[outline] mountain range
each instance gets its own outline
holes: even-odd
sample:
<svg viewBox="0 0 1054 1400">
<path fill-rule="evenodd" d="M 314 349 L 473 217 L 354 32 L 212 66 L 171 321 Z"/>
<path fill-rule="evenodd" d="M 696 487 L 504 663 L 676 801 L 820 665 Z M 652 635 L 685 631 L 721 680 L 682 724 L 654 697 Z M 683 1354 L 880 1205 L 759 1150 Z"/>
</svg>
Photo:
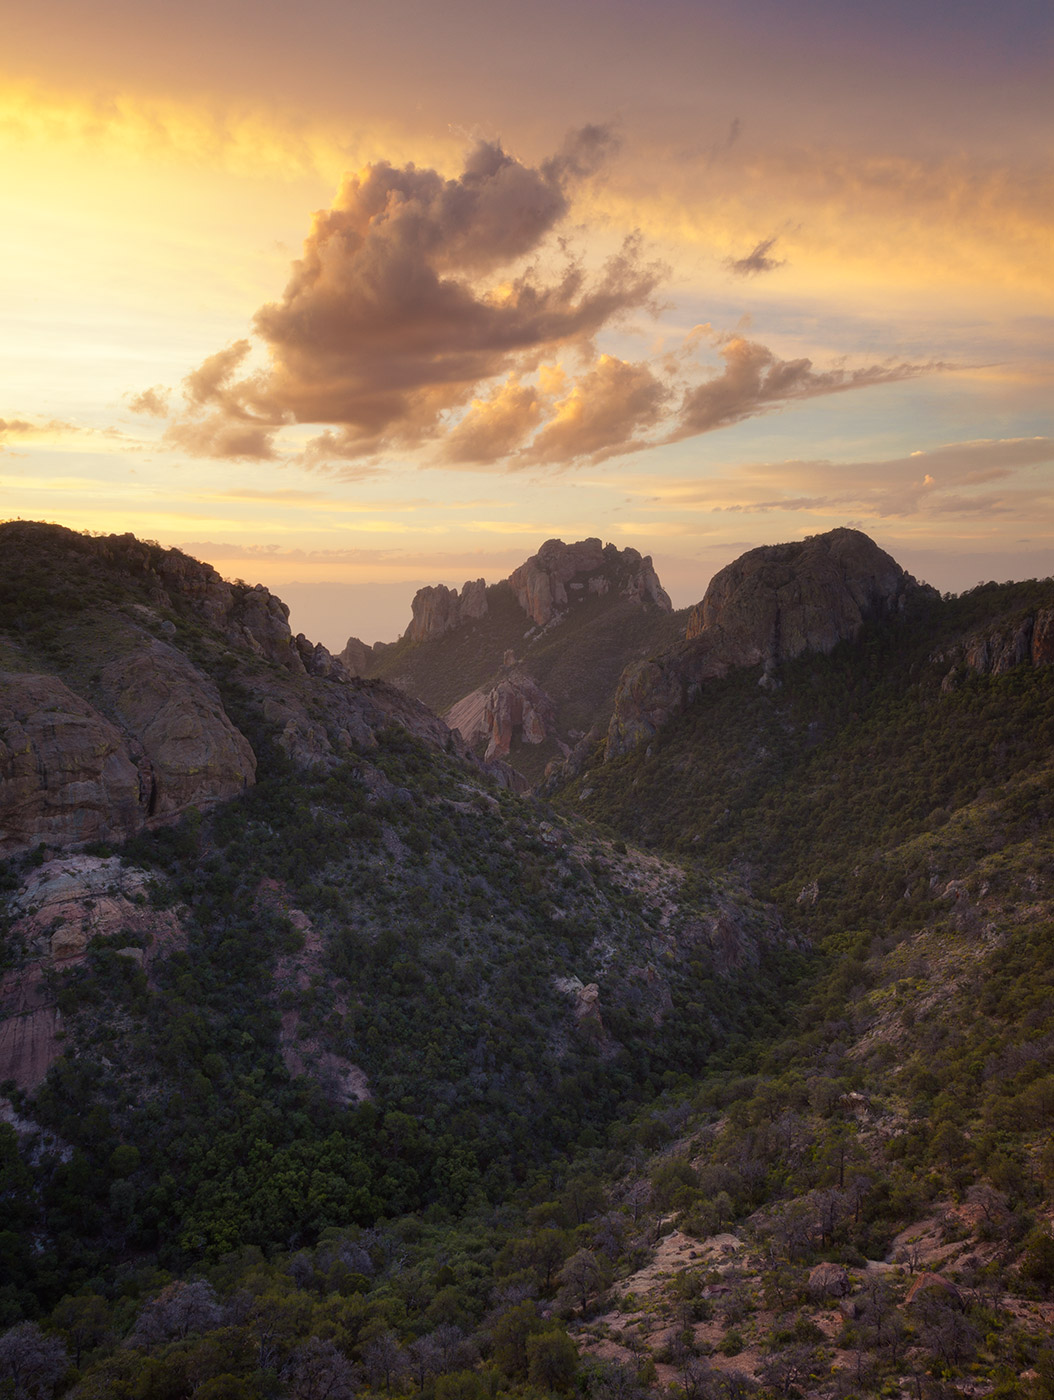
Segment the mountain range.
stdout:
<svg viewBox="0 0 1054 1400">
<path fill-rule="evenodd" d="M 0 924 L 3 937 L 0 1162 L 0 1377 L 16 1394 L 306 1396 L 419 1389 L 444 1400 L 512 1394 L 681 1395 L 1052 1395 L 1054 1108 L 1054 581 L 993 585 L 942 598 L 854 529 L 749 551 L 714 577 L 697 607 L 675 614 L 647 557 L 594 540 L 547 543 L 504 582 L 420 590 L 399 643 L 333 655 L 292 633 L 281 601 L 156 544 L 20 522 L 0 527 Z"/>
</svg>

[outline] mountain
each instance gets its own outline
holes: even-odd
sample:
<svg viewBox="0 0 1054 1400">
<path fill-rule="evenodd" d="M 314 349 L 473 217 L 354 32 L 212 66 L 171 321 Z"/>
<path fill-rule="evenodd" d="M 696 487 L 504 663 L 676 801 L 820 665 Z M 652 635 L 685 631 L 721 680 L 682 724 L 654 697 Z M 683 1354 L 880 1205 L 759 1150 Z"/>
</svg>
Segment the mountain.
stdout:
<svg viewBox="0 0 1054 1400">
<path fill-rule="evenodd" d="M 442 585 L 419 590 L 412 603 L 412 620 L 399 642 L 370 649 L 353 637 L 340 657 L 354 673 L 381 677 L 433 707 L 481 756 L 506 758 L 532 781 L 540 780 L 548 763 L 566 755 L 595 725 L 607 726 L 617 679 L 629 661 L 647 656 L 682 633 L 686 619 L 674 612 L 648 557 L 591 538 L 571 544 L 551 539 L 505 580 L 488 587 L 483 579 L 467 582 L 459 593 Z"/>
<path fill-rule="evenodd" d="M 147 543 L 19 523 L 0 528 L 0 826 L 4 840 L 0 1079 L 8 1099 L 8 1150 L 28 1174 L 19 1190 L 22 1232 L 6 1237 L 7 1315 L 55 1301 L 122 1257 L 182 1269 L 247 1244 L 270 1250 L 413 1210 L 455 1211 L 501 1198 L 530 1174 L 652 1093 L 665 1076 L 701 1066 L 778 1009 L 776 990 L 797 946 L 741 883 L 635 853 L 511 793 L 508 769 L 483 763 L 422 704 L 380 681 L 353 678 L 321 648 L 290 635 L 283 605 L 264 590 L 227 584 L 206 565 Z"/>
<path fill-rule="evenodd" d="M 0 529 L 0 811 L 10 856 L 0 868 L 5 1121 L 0 1123 L 0 1387 L 81 1396 L 454 1396 L 717 1397 L 982 1396 L 1046 1400 L 1054 1393 L 1054 1144 L 1054 580 L 994 585 L 939 598 L 855 530 L 750 552 L 716 577 L 679 638 L 654 648 L 610 720 L 537 795 L 521 795 L 417 702 L 288 635 L 281 603 L 157 546 L 20 524 Z M 405 652 L 485 626 L 489 611 Z"/>
</svg>

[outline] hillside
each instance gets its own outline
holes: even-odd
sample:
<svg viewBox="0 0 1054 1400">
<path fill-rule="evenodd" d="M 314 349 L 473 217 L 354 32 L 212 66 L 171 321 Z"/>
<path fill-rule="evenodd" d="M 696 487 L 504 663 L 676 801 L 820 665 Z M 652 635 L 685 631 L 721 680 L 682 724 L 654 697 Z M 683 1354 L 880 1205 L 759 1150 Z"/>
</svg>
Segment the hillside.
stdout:
<svg viewBox="0 0 1054 1400">
<path fill-rule="evenodd" d="M 668 1074 L 694 1071 L 776 1011 L 775 989 L 792 948 L 777 920 L 733 878 L 691 879 L 675 864 L 632 854 L 507 792 L 503 767 L 484 767 L 422 706 L 380 682 L 352 680 L 319 649 L 289 636 L 281 605 L 260 590 L 232 590 L 204 565 L 129 539 L 91 539 L 46 526 L 4 528 L 0 585 L 4 602 L 0 822 L 12 858 L 4 869 L 2 1080 L 10 1102 L 8 1148 L 33 1188 L 19 1193 L 20 1231 L 5 1237 L 8 1316 L 54 1302 L 121 1258 L 182 1269 L 240 1246 L 311 1244 L 321 1232 L 433 1207 L 443 1217 L 501 1197 L 552 1158 L 602 1130 L 630 1104 L 650 1097 Z"/>
<path fill-rule="evenodd" d="M 352 638 L 341 658 L 360 673 L 384 679 L 408 692 L 448 719 L 480 754 L 503 757 L 533 782 L 540 780 L 548 763 L 561 758 L 595 726 L 607 727 L 618 677 L 630 662 L 648 656 L 682 636 L 687 616 L 673 612 L 650 563 L 635 551 L 588 540 L 569 545 L 550 540 L 508 578 L 496 584 L 466 583 L 460 594 L 440 586 L 420 590 L 412 602 L 413 619 L 398 643 L 366 650 Z"/>
<path fill-rule="evenodd" d="M 754 551 L 719 574 L 680 638 L 629 670 L 608 728 L 535 798 L 515 795 L 506 768 L 481 764 L 424 706 L 378 681 L 351 680 L 323 651 L 289 635 L 281 603 L 156 546 L 22 525 L 1 531 L 0 814 L 10 857 L 2 867 L 4 1124 L 0 1124 L 0 1386 L 95 1396 L 536 1398 L 887 1397 L 1047 1400 L 1054 1392 L 1054 581 L 993 585 L 941 599 L 855 531 Z"/>
</svg>

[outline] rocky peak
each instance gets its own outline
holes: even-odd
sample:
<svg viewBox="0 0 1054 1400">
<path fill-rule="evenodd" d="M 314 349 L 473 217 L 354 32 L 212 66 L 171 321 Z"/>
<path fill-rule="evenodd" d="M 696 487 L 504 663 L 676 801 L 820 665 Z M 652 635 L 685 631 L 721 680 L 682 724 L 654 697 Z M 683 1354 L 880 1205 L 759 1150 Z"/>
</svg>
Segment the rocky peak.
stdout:
<svg viewBox="0 0 1054 1400">
<path fill-rule="evenodd" d="M 466 581 L 460 593 L 442 584 L 420 588 L 412 601 L 412 619 L 405 634 L 412 642 L 420 642 L 439 637 L 466 621 L 482 617 L 487 613 L 486 582 L 481 578 L 474 581 Z"/>
<path fill-rule="evenodd" d="M 797 542 L 763 547 L 747 552 L 714 576 L 703 599 L 690 613 L 685 639 L 705 638 L 721 650 L 728 665 L 776 664 L 810 651 L 830 652 L 839 641 L 854 638 L 866 619 L 897 612 L 918 583 L 864 533 L 844 527 Z"/>
<path fill-rule="evenodd" d="M 512 573 L 508 580 L 521 606 L 536 625 L 544 626 L 567 610 L 570 594 L 605 594 L 613 590 L 642 603 L 648 602 L 667 612 L 672 611 L 672 606 L 655 573 L 651 559 L 630 548 L 619 550 L 612 544 L 603 545 L 596 537 L 569 544 L 557 539 L 546 541 L 538 552 Z"/>
<path fill-rule="evenodd" d="M 701 603 L 691 612 L 684 644 L 653 659 L 628 667 L 620 681 L 607 741 L 607 756 L 629 751 L 694 701 L 705 681 L 723 676 L 732 667 L 764 664 L 763 682 L 771 683 L 775 666 L 808 652 L 830 652 L 838 642 L 855 638 L 866 619 L 897 614 L 911 596 L 925 590 L 863 532 L 842 528 L 797 542 L 763 547 L 748 552 L 714 576 Z"/>
</svg>

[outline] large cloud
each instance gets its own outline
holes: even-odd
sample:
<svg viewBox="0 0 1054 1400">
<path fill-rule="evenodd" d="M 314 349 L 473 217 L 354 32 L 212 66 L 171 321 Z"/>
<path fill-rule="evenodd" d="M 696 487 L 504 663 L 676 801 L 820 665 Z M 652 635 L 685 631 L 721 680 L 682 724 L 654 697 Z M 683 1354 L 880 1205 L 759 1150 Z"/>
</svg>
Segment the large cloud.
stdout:
<svg viewBox="0 0 1054 1400">
<path fill-rule="evenodd" d="M 527 264 L 568 212 L 571 187 L 595 171 L 614 144 L 604 128 L 587 127 L 569 137 L 562 150 L 536 168 L 526 167 L 493 142 L 476 145 L 457 179 L 445 179 L 433 170 L 378 163 L 345 180 L 331 209 L 318 213 L 281 300 L 260 308 L 253 324 L 271 359 L 268 372 L 235 378 L 250 349 L 245 340 L 211 357 L 185 381 L 186 412 L 169 434 L 183 448 L 205 455 L 267 456 L 277 427 L 290 421 L 333 425 L 312 450 L 314 455 L 355 456 L 418 443 L 435 432 L 441 413 L 465 404 L 479 385 L 508 374 L 534 371 L 541 359 L 570 344 L 583 345 L 620 314 L 649 301 L 660 270 L 645 264 L 633 239 L 592 278 L 567 252 L 546 272 Z"/>
<path fill-rule="evenodd" d="M 555 156 L 530 168 L 492 142 L 478 143 L 457 178 L 445 178 L 432 169 L 376 163 L 345 179 L 331 208 L 318 212 L 282 297 L 257 311 L 253 328 L 268 363 L 253 371 L 253 342 L 243 339 L 210 356 L 184 380 L 183 409 L 166 431 L 169 443 L 196 456 L 251 459 L 274 458 L 277 431 L 294 424 L 315 424 L 323 430 L 301 447 L 301 463 L 346 475 L 350 462 L 439 440 L 430 460 L 461 465 L 555 466 L 588 462 L 712 431 L 797 400 L 910 377 L 921 367 L 903 364 L 816 370 L 809 359 L 783 360 L 764 345 L 739 337 L 713 338 L 725 367 L 699 382 L 702 370 L 687 364 L 708 327 L 691 332 L 681 350 L 653 365 L 598 352 L 596 337 L 636 309 L 656 310 L 653 297 L 664 268 L 647 261 L 637 234 L 590 274 L 556 234 L 578 184 L 597 172 L 614 145 L 607 128 L 589 126 L 572 134 Z M 739 270 L 771 266 L 772 239 L 758 246 Z M 159 388 L 139 396 L 132 407 L 154 413 L 163 402 Z"/>
</svg>

